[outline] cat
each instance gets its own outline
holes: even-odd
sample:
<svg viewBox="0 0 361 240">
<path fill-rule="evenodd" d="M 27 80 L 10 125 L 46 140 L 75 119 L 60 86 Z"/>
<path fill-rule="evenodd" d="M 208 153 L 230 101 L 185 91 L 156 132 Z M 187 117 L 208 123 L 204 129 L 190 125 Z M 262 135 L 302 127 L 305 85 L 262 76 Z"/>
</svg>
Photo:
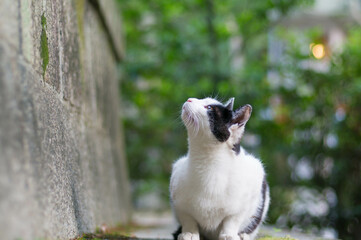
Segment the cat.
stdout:
<svg viewBox="0 0 361 240">
<path fill-rule="evenodd" d="M 200 240 L 200 238 L 210 240 L 251 240 L 255 238 L 261 224 L 264 220 L 270 203 L 269 189 L 266 179 L 264 168 L 260 160 L 249 154 L 239 145 L 245 126 L 251 115 L 252 107 L 247 104 L 233 111 L 234 99 L 233 97 L 225 105 L 212 98 L 199 99 L 190 98 L 183 104 L 181 117 L 188 134 L 188 151 L 187 155 L 177 160 L 173 165 L 170 183 L 170 193 L 171 203 L 174 214 L 181 226 L 173 235 L 176 240 Z"/>
</svg>

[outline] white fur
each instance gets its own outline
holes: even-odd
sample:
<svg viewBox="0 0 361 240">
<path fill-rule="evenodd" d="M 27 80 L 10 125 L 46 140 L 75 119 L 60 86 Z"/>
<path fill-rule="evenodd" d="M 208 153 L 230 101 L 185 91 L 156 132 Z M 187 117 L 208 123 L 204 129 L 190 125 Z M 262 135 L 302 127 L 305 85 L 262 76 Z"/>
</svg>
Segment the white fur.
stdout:
<svg viewBox="0 0 361 240">
<path fill-rule="evenodd" d="M 262 199 L 261 190 L 265 173 L 262 165 L 259 160 L 242 149 L 238 155 L 232 150 L 233 144 L 239 140 L 244 130 L 244 125 L 240 127 L 236 124 L 231 126 L 229 130 L 231 134 L 230 138 L 225 142 L 221 143 L 214 137 L 210 129 L 206 106 L 210 104 L 221 104 L 216 100 L 209 98 L 199 100 L 191 98 L 191 102 L 187 102 L 183 105 L 182 118 L 187 128 L 189 149 L 187 155 L 179 159 L 174 164 L 170 184 L 170 190 L 173 209 L 178 220 L 182 226 L 182 232 L 179 236 L 178 240 L 199 240 L 201 234 L 212 240 L 240 240 L 238 233 L 246 228 L 250 223 Z M 251 235 L 243 234 L 242 239 L 253 239 L 258 231 L 258 227 Z M 263 220 L 268 209 L 269 195 L 267 190 Z"/>
</svg>

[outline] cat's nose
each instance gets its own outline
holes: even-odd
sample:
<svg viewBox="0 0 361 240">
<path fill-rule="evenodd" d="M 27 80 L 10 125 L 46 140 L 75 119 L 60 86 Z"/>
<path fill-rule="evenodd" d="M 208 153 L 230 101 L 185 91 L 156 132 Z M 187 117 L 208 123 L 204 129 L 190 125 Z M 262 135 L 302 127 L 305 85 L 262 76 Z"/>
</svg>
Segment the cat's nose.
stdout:
<svg viewBox="0 0 361 240">
<path fill-rule="evenodd" d="M 192 99 L 189 98 L 187 101 L 188 102 L 192 102 Z"/>
</svg>

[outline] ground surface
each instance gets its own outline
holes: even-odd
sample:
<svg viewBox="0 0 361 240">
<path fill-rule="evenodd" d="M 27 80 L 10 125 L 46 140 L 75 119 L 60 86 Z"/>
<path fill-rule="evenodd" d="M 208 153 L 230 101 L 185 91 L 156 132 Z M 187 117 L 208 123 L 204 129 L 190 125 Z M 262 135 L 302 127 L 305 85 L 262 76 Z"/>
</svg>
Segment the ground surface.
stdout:
<svg viewBox="0 0 361 240">
<path fill-rule="evenodd" d="M 178 225 L 170 212 L 160 213 L 154 213 L 138 212 L 133 215 L 133 223 L 128 226 L 115 228 L 109 228 L 104 225 L 99 228 L 97 234 L 85 234 L 76 240 L 84 240 L 88 239 L 95 240 L 103 240 L 107 239 L 112 240 L 156 239 L 158 240 L 164 239 L 173 239 L 172 234 L 176 229 Z M 307 234 L 282 230 L 267 226 L 264 226 L 260 232 L 258 240 L 326 240 L 316 236 Z"/>
</svg>

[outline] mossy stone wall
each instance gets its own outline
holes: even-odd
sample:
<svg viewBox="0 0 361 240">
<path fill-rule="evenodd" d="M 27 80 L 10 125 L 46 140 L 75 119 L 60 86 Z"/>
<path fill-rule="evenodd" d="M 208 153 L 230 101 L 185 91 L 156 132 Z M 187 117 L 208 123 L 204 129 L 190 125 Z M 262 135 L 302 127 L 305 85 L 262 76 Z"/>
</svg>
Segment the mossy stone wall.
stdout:
<svg viewBox="0 0 361 240">
<path fill-rule="evenodd" d="M 67 239 L 75 237 L 84 232 L 90 232 L 102 224 L 113 225 L 126 222 L 130 215 L 130 202 L 128 181 L 123 146 L 122 127 L 120 123 L 119 80 L 118 66 L 124 54 L 121 33 L 121 25 L 119 9 L 115 1 L 77 0 L 0 0 L 0 239 Z"/>
</svg>

